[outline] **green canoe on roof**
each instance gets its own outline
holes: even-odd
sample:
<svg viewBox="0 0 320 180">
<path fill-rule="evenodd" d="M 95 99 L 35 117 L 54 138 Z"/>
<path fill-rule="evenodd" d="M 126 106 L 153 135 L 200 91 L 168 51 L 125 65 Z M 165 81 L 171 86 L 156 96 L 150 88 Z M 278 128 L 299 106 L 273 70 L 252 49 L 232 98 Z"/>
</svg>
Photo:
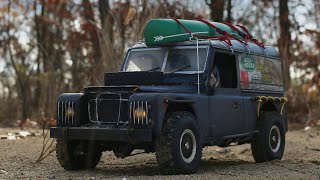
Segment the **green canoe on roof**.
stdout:
<svg viewBox="0 0 320 180">
<path fill-rule="evenodd" d="M 144 31 L 144 35 L 145 41 L 147 46 L 158 46 L 175 43 L 183 41 L 188 41 L 191 36 L 184 28 L 173 19 L 151 19 L 148 23 Z M 205 36 L 223 36 L 212 27 L 203 22 L 195 20 L 185 20 L 179 19 L 179 22 L 185 26 L 188 30 L 194 34 Z M 244 38 L 238 34 L 239 33 L 227 25 L 222 23 L 214 22 L 210 22 L 214 25 L 222 30 L 239 39 L 244 40 Z M 237 28 L 242 32 L 245 33 L 241 28 Z"/>
</svg>

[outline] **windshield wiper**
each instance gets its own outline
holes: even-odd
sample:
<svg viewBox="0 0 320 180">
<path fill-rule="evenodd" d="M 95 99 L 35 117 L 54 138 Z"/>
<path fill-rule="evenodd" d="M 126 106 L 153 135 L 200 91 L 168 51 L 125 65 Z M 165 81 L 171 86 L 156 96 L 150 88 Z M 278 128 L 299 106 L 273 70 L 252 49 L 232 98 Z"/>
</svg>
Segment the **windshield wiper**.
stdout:
<svg viewBox="0 0 320 180">
<path fill-rule="evenodd" d="M 190 63 L 189 65 L 186 65 L 176 69 L 168 73 L 171 74 L 175 72 L 179 71 L 188 67 L 191 67 Z"/>
<path fill-rule="evenodd" d="M 159 65 L 158 67 L 148 70 L 148 72 L 153 71 L 157 69 L 160 69 Z"/>
</svg>

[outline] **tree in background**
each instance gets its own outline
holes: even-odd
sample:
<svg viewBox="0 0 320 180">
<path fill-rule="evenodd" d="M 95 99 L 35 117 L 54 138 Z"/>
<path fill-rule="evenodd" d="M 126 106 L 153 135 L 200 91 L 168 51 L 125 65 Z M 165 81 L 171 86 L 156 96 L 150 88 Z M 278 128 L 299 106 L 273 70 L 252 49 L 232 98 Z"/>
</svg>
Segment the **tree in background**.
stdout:
<svg viewBox="0 0 320 180">
<path fill-rule="evenodd" d="M 28 1 L 9 0 L 0 2 L 0 51 L 1 55 L 0 64 L 0 100 L 8 106 L 0 106 L 0 121 L 19 119 L 24 121 L 28 118 L 39 118 L 41 113 L 45 113 L 45 117 L 54 117 L 56 97 L 63 92 L 80 92 L 85 85 L 101 85 L 103 81 L 103 75 L 105 71 L 118 71 L 126 48 L 131 43 L 143 39 L 143 29 L 149 19 L 159 17 L 167 18 L 171 17 L 186 18 L 202 18 L 198 14 L 188 10 L 185 5 L 178 2 L 158 1 L 151 3 L 146 0 L 135 0 L 123 2 L 102 0 L 96 1 L 85 0 L 77 1 L 44 0 L 36 1 Z"/>
<path fill-rule="evenodd" d="M 290 57 L 291 37 L 290 28 L 291 24 L 289 18 L 288 0 L 279 0 L 279 19 L 280 35 L 278 44 L 281 60 L 282 58 L 284 66 L 283 71 L 283 78 L 286 84 L 286 89 L 289 89 L 291 84 L 290 79 L 289 67 L 292 62 L 291 55 Z"/>
<path fill-rule="evenodd" d="M 0 106 L 0 121 L 31 118 L 38 119 L 40 112 L 45 112 L 47 117 L 54 117 L 56 97 L 63 92 L 80 92 L 85 85 L 101 85 L 103 81 L 103 74 L 107 71 L 117 71 L 120 67 L 125 51 L 132 43 L 143 39 L 143 29 L 150 18 L 161 18 L 210 19 L 214 21 L 226 21 L 247 26 L 257 39 L 262 40 L 267 44 L 279 47 L 280 53 L 285 65 L 285 79 L 289 82 L 289 72 L 295 72 L 292 80 L 291 87 L 287 93 L 290 98 L 289 109 L 291 111 L 289 120 L 296 120 L 304 114 L 308 114 L 307 120 L 315 116 L 319 102 L 320 77 L 319 72 L 320 37 L 319 32 L 319 1 L 308 1 L 304 0 L 295 2 L 287 0 L 240 1 L 236 0 L 206 0 L 202 1 L 192 0 L 183 1 L 161 0 L 152 1 L 146 0 L 128 0 L 124 1 L 106 0 L 72 0 L 68 1 L 54 0 L 32 0 L 28 1 L 10 0 L 3 0 L 0 4 L 0 101 L 7 106 Z M 300 21 L 301 17 L 305 17 L 304 21 Z M 316 27 L 310 28 L 315 23 Z M 303 112 L 299 114 L 295 112 Z"/>
<path fill-rule="evenodd" d="M 224 12 L 225 0 L 205 0 L 206 4 L 209 6 L 210 10 L 210 18 L 213 22 L 214 21 L 220 22 L 224 20 L 223 17 Z"/>
<path fill-rule="evenodd" d="M 32 108 L 29 106 L 30 100 L 29 94 L 31 89 L 30 84 L 32 80 L 30 76 L 32 73 L 30 69 L 32 68 L 32 62 L 28 59 L 31 52 L 34 46 L 29 46 L 29 48 L 25 48 L 21 43 L 16 35 L 19 30 L 23 24 L 24 18 L 19 18 L 19 15 L 22 11 L 25 16 L 29 11 L 29 7 L 19 2 L 8 1 L 8 3 L 4 5 L 1 10 L 7 14 L 2 16 L 1 17 L 2 21 L 1 30 L 2 48 L 3 56 L 7 61 L 4 62 L 5 68 L 10 68 L 12 71 L 1 73 L 5 76 L 9 77 L 9 82 L 11 77 L 15 77 L 15 85 L 16 85 L 14 89 L 7 89 L 10 91 L 15 91 L 17 96 L 18 104 L 21 108 L 21 117 L 24 119 L 30 117 Z M 9 108 L 6 114 L 13 113 Z"/>
</svg>

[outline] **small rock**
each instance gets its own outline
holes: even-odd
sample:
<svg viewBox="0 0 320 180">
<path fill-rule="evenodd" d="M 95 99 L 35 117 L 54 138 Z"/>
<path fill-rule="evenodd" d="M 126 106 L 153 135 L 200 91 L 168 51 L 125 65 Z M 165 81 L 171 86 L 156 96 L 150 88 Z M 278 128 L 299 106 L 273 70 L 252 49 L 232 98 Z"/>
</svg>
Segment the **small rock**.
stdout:
<svg viewBox="0 0 320 180">
<path fill-rule="evenodd" d="M 10 140 L 16 140 L 17 139 L 16 136 L 8 136 L 7 139 Z"/>
<path fill-rule="evenodd" d="M 7 139 L 9 137 L 5 135 L 1 135 L 3 136 L 0 136 L 0 139 Z"/>
<path fill-rule="evenodd" d="M 52 175 L 47 178 L 49 179 L 56 179 L 56 176 Z"/>
<path fill-rule="evenodd" d="M 42 134 L 43 133 L 31 132 L 30 131 L 30 135 L 27 136 L 34 136 L 32 137 L 37 136 L 41 136 Z"/>
<path fill-rule="evenodd" d="M 306 131 L 308 131 L 312 128 L 310 126 L 306 126 L 304 129 Z"/>
<path fill-rule="evenodd" d="M 3 170 L 0 170 L 0 174 L 8 174 L 7 171 Z"/>
<path fill-rule="evenodd" d="M 30 132 L 26 131 L 22 131 L 18 132 L 18 135 L 22 137 L 30 136 L 32 134 Z"/>
<path fill-rule="evenodd" d="M 88 179 L 92 180 L 95 180 L 95 177 L 91 177 Z"/>
<path fill-rule="evenodd" d="M 123 178 L 121 179 L 123 180 L 127 180 L 127 178 L 125 177 Z"/>
<path fill-rule="evenodd" d="M 247 148 L 243 149 L 239 154 L 243 154 L 249 151 L 249 149 Z"/>
<path fill-rule="evenodd" d="M 223 147 L 225 148 L 218 148 L 216 151 L 221 154 L 228 153 L 232 150 L 231 149 L 227 147 Z"/>
<path fill-rule="evenodd" d="M 310 138 L 314 138 L 314 136 L 312 134 L 308 134 L 308 135 Z"/>
</svg>

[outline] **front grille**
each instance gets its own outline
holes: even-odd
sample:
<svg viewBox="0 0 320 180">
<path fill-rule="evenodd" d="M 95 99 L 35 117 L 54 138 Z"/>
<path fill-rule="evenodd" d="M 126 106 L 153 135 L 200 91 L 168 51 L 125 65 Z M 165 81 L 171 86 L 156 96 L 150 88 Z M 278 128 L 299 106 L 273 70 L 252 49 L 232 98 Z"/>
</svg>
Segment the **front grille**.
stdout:
<svg viewBox="0 0 320 180">
<path fill-rule="evenodd" d="M 58 101 L 57 106 L 58 114 L 57 112 L 58 120 L 58 124 L 63 125 L 72 125 L 74 124 L 75 114 L 74 102 L 72 101 Z"/>
<path fill-rule="evenodd" d="M 95 123 L 116 124 L 121 124 L 128 123 L 128 118 L 127 114 L 129 114 L 128 108 L 129 104 L 128 103 L 128 99 L 124 99 L 121 95 L 122 94 L 114 93 L 103 93 L 96 95 L 95 98 L 90 99 L 88 103 L 88 113 L 90 121 Z"/>
</svg>

